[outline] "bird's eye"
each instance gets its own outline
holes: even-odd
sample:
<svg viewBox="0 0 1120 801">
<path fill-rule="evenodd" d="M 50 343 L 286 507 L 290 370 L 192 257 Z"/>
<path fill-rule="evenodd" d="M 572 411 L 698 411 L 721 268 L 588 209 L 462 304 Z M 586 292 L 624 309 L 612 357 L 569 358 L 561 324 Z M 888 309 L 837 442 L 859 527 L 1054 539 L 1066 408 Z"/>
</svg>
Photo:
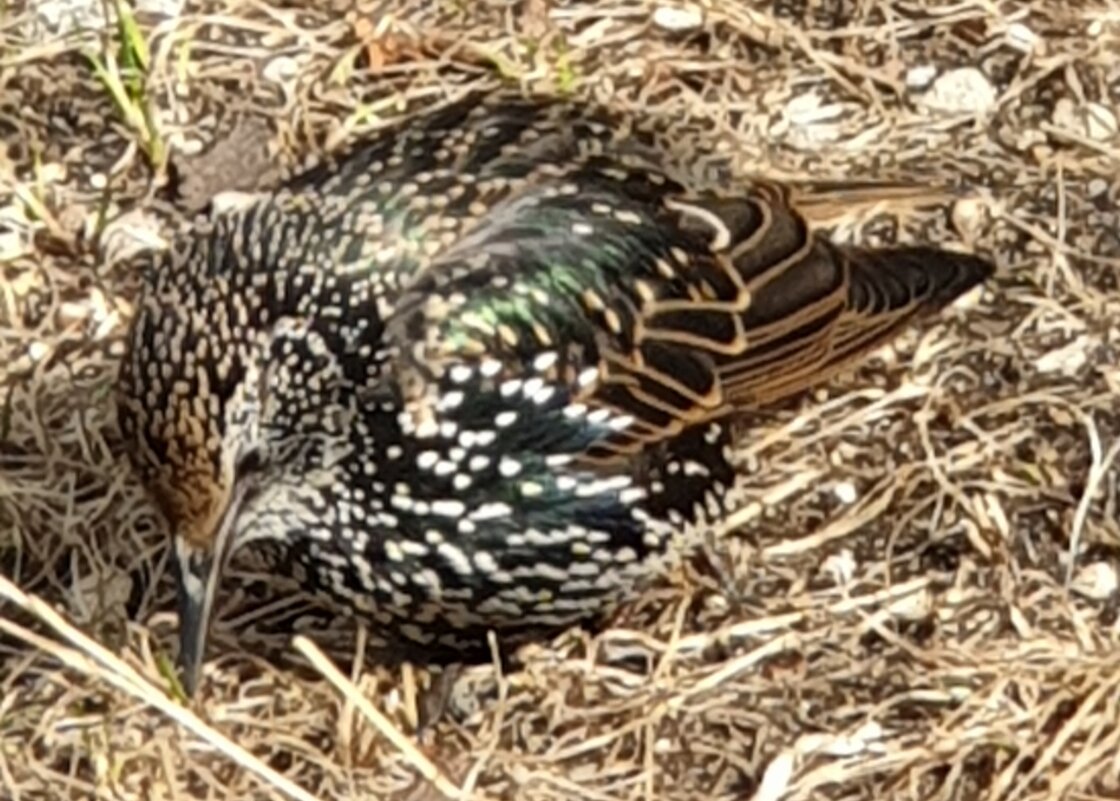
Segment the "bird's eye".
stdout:
<svg viewBox="0 0 1120 801">
<path fill-rule="evenodd" d="M 240 453 L 235 469 L 237 478 L 242 478 L 247 474 L 259 470 L 263 464 L 263 458 L 259 449 L 253 448 Z"/>
</svg>

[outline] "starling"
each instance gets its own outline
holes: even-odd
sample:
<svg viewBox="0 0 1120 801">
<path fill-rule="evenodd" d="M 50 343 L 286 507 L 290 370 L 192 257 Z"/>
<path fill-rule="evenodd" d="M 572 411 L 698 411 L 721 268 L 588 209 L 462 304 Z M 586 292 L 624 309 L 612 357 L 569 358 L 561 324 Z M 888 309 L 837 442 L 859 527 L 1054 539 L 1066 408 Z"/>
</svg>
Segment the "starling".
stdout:
<svg viewBox="0 0 1120 801">
<path fill-rule="evenodd" d="M 178 573 L 184 685 L 193 692 L 204 652 L 213 600 L 224 567 L 233 553 L 257 554 L 268 569 L 366 619 L 381 639 L 437 656 L 485 648 L 488 630 L 511 642 L 599 617 L 722 515 L 732 481 L 730 420 L 738 413 L 790 395 L 835 373 L 921 315 L 944 306 L 991 274 L 987 261 L 930 247 L 866 249 L 835 245 L 810 229 L 785 188 L 769 183 L 715 182 L 689 169 L 689 153 L 633 120 L 570 102 L 499 94 L 471 95 L 384 131 L 300 174 L 238 212 L 202 219 L 151 266 L 132 326 L 119 382 L 120 422 L 133 462 L 169 521 Z"/>
</svg>

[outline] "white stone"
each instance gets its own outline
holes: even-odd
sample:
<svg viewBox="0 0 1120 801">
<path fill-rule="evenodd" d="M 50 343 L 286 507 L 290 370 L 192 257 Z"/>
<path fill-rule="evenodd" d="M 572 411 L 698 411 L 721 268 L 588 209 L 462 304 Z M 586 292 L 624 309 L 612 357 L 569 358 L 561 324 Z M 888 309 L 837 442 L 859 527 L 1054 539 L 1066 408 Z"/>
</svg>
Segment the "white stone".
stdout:
<svg viewBox="0 0 1120 801">
<path fill-rule="evenodd" d="M 857 499 L 858 495 L 855 487 L 851 482 L 844 481 L 835 483 L 833 489 L 834 493 L 838 499 L 845 504 L 851 504 Z"/>
<path fill-rule="evenodd" d="M 906 85 L 913 90 L 922 90 L 927 88 L 937 75 L 937 69 L 932 65 L 921 65 L 910 68 L 907 72 L 905 78 Z"/>
<path fill-rule="evenodd" d="M 1112 596 L 1120 586 L 1116 570 L 1111 564 L 1102 561 L 1089 564 L 1079 569 L 1071 584 L 1071 589 L 1081 596 L 1095 600 L 1104 600 Z"/>
<path fill-rule="evenodd" d="M 48 345 L 41 341 L 32 341 L 27 348 L 27 354 L 33 361 L 38 362 L 45 358 L 50 349 Z"/>
<path fill-rule="evenodd" d="M 1006 32 L 1006 38 L 1009 45 L 1025 53 L 1032 52 L 1040 39 L 1031 29 L 1021 22 L 1011 23 Z"/>
<path fill-rule="evenodd" d="M 652 17 L 654 24 L 663 29 L 675 32 L 680 32 L 694 30 L 700 27 L 703 21 L 703 16 L 701 10 L 695 6 L 688 5 L 684 6 L 660 6 L 654 10 Z"/>
<path fill-rule="evenodd" d="M 930 89 L 918 98 L 920 103 L 931 110 L 948 113 L 967 113 L 982 114 L 992 110 L 995 106 L 997 98 L 996 90 L 989 80 L 979 69 L 972 67 L 964 67 L 941 74 L 934 80 Z"/>
<path fill-rule="evenodd" d="M 1066 345 L 1050 351 L 1036 360 L 1035 367 L 1041 373 L 1058 373 L 1069 376 L 1075 375 L 1085 364 L 1092 346 L 1087 336 L 1082 335 Z"/>
<path fill-rule="evenodd" d="M 54 36 L 63 37 L 69 36 L 81 31 L 93 32 L 100 31 L 107 27 L 107 22 L 102 4 L 97 0 L 41 0 L 34 4 L 35 12 L 27 24 L 23 34 L 36 41 L 44 41 Z"/>
<path fill-rule="evenodd" d="M 1089 138 L 1096 141 L 1106 141 L 1114 138 L 1120 129 L 1116 113 L 1109 108 L 1098 103 L 1088 103 L 1083 110 L 1083 127 L 1085 135 Z"/>
<path fill-rule="evenodd" d="M 82 32 L 90 33 L 99 32 L 116 24 L 114 16 L 106 17 L 106 5 L 100 0 L 38 0 L 28 5 L 35 12 L 28 16 L 24 25 L 23 34 L 34 41 L 41 42 L 57 37 L 67 37 Z M 131 5 L 135 12 L 166 17 L 178 17 L 182 10 L 184 0 L 135 0 Z"/>
<path fill-rule="evenodd" d="M 270 61 L 264 68 L 261 74 L 267 80 L 276 83 L 282 84 L 287 82 L 296 76 L 299 71 L 299 65 L 295 58 L 288 56 L 278 56 Z"/>
</svg>

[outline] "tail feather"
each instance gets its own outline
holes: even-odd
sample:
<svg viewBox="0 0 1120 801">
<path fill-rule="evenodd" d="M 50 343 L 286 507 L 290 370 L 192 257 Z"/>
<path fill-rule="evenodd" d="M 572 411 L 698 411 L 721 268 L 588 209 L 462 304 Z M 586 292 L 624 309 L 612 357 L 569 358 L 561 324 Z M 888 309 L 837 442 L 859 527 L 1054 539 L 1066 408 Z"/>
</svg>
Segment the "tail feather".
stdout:
<svg viewBox="0 0 1120 801">
<path fill-rule="evenodd" d="M 847 306 L 854 313 L 869 316 L 917 306 L 923 311 L 936 311 L 951 303 L 966 292 L 988 279 L 993 273 L 993 266 L 981 257 L 920 246 L 883 249 L 845 248 L 837 255 L 847 263 L 850 287 Z"/>
<path fill-rule="evenodd" d="M 732 404 L 741 408 L 753 407 L 785 398 L 816 385 L 849 367 L 861 356 L 891 340 L 917 319 L 940 310 L 993 275 L 993 265 L 980 257 L 927 247 L 904 247 L 885 249 L 850 248 L 826 245 L 824 258 L 817 261 L 813 273 L 820 273 L 829 264 L 835 271 L 842 294 L 832 313 L 808 316 L 802 325 L 787 328 L 781 335 L 761 341 L 723 366 L 722 378 Z M 823 299 L 834 295 L 819 275 L 806 285 L 820 287 L 806 292 Z M 763 295 L 753 313 L 768 308 L 767 298 Z M 781 286 L 783 300 L 789 299 L 788 287 Z"/>
</svg>

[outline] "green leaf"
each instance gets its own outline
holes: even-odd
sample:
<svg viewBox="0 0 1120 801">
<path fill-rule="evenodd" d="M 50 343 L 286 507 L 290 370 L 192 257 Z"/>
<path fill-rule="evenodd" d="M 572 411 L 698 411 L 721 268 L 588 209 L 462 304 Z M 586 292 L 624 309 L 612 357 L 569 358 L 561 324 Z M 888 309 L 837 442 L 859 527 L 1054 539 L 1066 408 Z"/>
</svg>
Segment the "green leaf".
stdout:
<svg viewBox="0 0 1120 801">
<path fill-rule="evenodd" d="M 167 682 L 170 693 L 174 700 L 184 705 L 189 704 L 189 699 L 176 671 L 175 666 L 171 659 L 165 653 L 161 652 L 156 655 L 157 670 L 160 674 Z"/>
<path fill-rule="evenodd" d="M 139 72 L 146 73 L 150 65 L 150 54 L 146 41 L 137 24 L 130 7 L 122 0 L 117 0 L 116 5 L 119 33 L 121 41 L 121 61 L 128 66 L 136 68 Z"/>
<path fill-rule="evenodd" d="M 575 88 L 578 81 L 578 77 L 567 50 L 561 43 L 556 46 L 558 52 L 555 66 L 556 70 L 556 83 L 558 91 L 562 94 L 571 94 Z"/>
</svg>

